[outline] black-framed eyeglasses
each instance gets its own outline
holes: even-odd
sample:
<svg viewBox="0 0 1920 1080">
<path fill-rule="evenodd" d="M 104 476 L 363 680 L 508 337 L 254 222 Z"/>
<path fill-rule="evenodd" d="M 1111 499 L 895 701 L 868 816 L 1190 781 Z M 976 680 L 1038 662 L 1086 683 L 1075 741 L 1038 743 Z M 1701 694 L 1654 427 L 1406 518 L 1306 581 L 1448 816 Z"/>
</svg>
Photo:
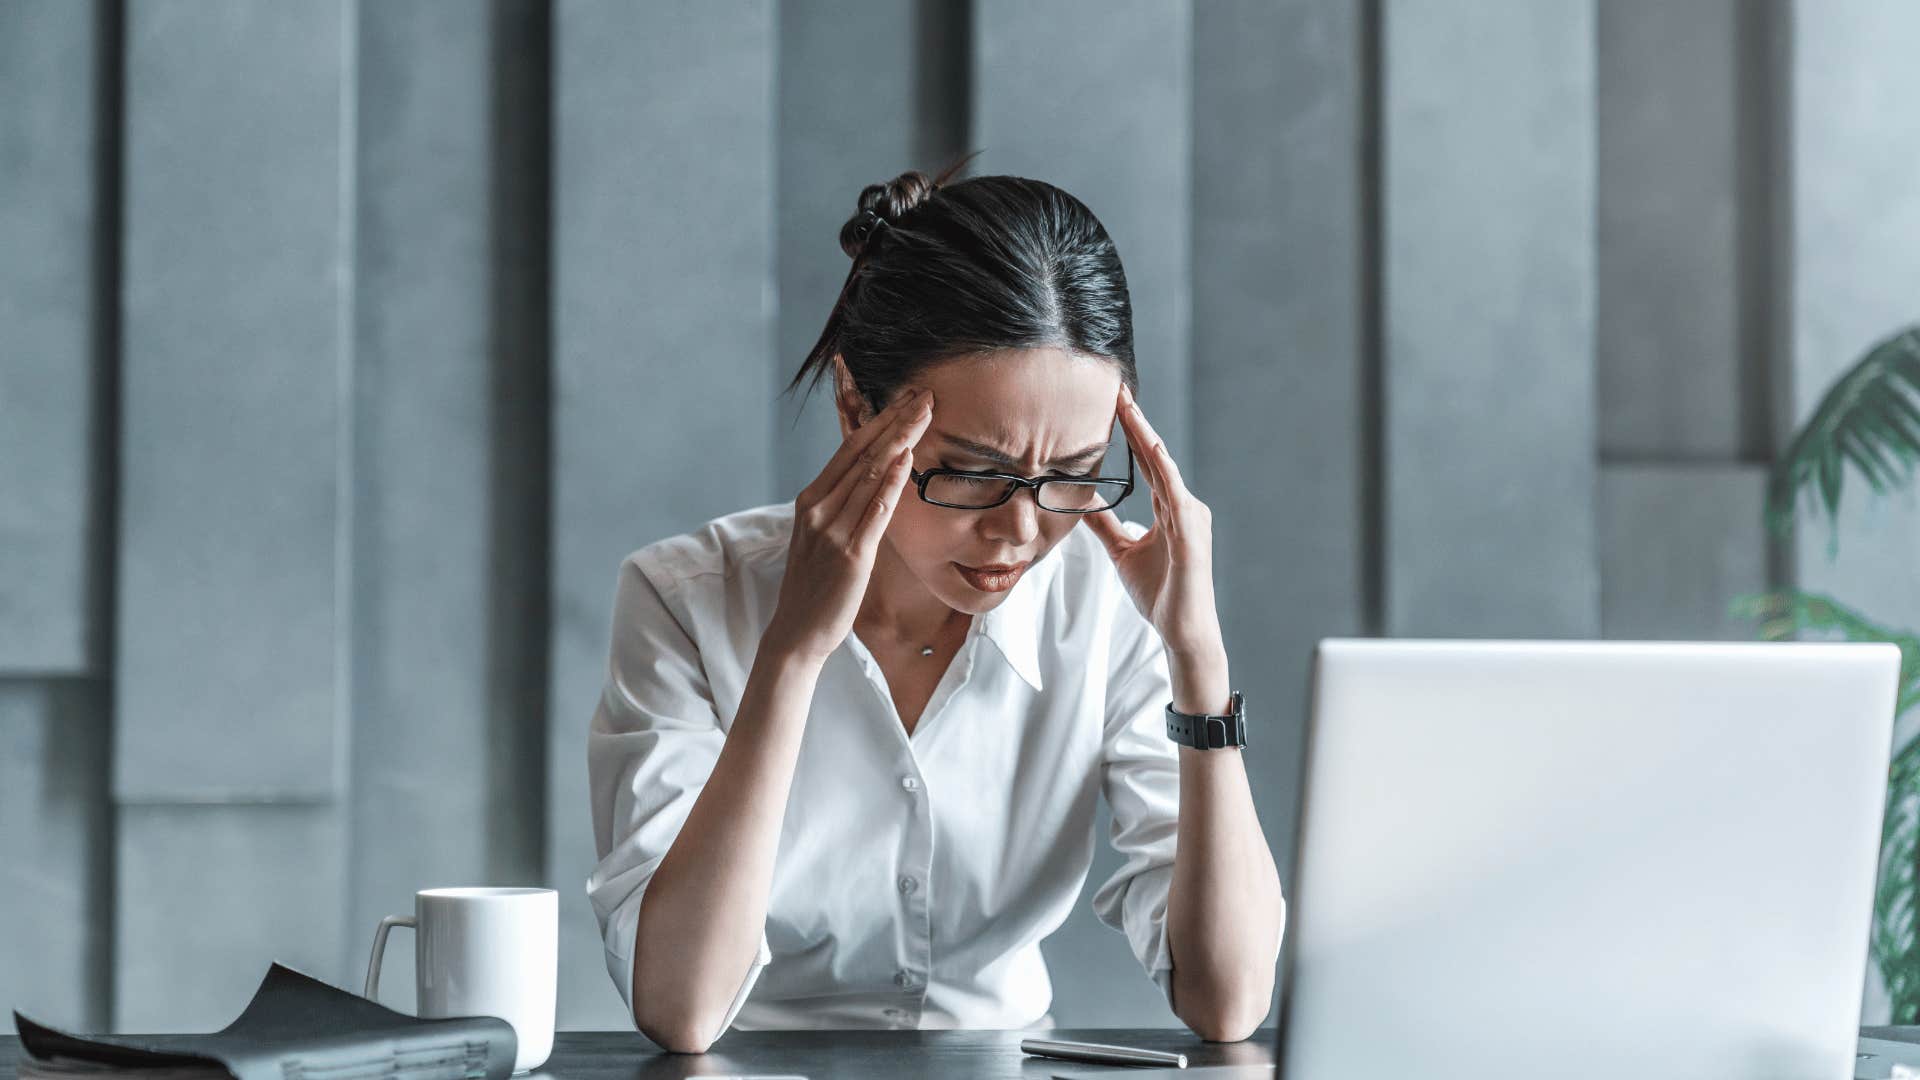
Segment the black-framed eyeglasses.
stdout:
<svg viewBox="0 0 1920 1080">
<path fill-rule="evenodd" d="M 937 468 L 909 472 L 922 500 L 934 505 L 959 509 L 986 509 L 1001 505 L 1023 487 L 1032 489 L 1037 506 L 1052 512 L 1074 514 L 1094 513 L 1117 506 L 1134 488 L 1134 463 L 1130 445 L 1127 449 L 1127 475 L 1124 479 L 1109 477 L 1050 477 L 1028 478 L 1008 474 Z"/>
</svg>

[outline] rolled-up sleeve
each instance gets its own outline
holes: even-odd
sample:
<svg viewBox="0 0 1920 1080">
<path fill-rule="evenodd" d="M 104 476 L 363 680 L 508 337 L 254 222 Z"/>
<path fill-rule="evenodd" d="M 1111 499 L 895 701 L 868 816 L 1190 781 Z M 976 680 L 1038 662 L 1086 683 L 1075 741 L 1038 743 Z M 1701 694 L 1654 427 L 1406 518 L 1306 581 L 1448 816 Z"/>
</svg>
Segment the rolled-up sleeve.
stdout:
<svg viewBox="0 0 1920 1080">
<path fill-rule="evenodd" d="M 1124 933 L 1137 960 L 1172 1005 L 1172 958 L 1166 930 L 1167 904 L 1177 843 L 1179 795 L 1179 750 L 1165 735 L 1164 709 L 1172 693 L 1167 658 L 1159 636 L 1124 595 L 1119 598 L 1114 637 L 1109 656 L 1108 694 L 1105 706 L 1101 785 L 1111 813 L 1110 844 L 1124 861 L 1094 894 L 1092 903 L 1099 920 Z M 1143 528 L 1129 523 L 1128 532 L 1137 535 Z"/>
<path fill-rule="evenodd" d="M 598 861 L 585 886 L 600 924 L 607 966 L 631 1017 L 633 1013 L 632 972 L 639 910 L 651 879 L 684 824 L 717 759 L 725 738 L 684 609 L 677 611 L 635 557 L 623 561 L 617 583 L 608 676 L 588 734 L 588 769 Z M 715 1037 L 730 1027 L 772 954 L 764 928 L 756 955 Z"/>
</svg>

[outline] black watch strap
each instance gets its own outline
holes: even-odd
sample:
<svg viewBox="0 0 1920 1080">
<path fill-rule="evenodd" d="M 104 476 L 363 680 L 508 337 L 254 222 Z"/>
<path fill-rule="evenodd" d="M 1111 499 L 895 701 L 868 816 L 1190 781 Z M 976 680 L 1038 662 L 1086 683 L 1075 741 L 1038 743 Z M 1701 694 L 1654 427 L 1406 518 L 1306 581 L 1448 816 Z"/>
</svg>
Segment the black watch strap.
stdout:
<svg viewBox="0 0 1920 1080">
<path fill-rule="evenodd" d="M 1202 749 L 1215 749 L 1227 747 L 1244 747 L 1246 743 L 1246 728 L 1242 693 L 1236 690 L 1231 695 L 1231 712 L 1225 715 L 1207 714 L 1186 714 L 1174 710 L 1170 701 L 1166 708 L 1167 736 L 1179 745 Z"/>
</svg>

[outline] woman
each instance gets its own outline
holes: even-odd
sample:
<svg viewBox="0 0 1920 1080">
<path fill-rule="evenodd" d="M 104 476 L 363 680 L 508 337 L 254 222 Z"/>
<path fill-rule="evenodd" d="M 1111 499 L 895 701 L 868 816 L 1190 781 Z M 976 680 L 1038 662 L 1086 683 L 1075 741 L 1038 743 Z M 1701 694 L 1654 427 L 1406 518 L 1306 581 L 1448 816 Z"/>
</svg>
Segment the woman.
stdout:
<svg viewBox="0 0 1920 1080">
<path fill-rule="evenodd" d="M 866 189 L 839 240 L 855 262 L 821 338 L 792 382 L 831 376 L 844 443 L 792 502 L 740 511 L 630 554 L 618 577 L 609 675 L 588 749 L 599 864 L 587 884 L 605 939 L 609 969 L 641 1031 L 671 1051 L 700 1052 L 729 1027 L 1050 1027 L 1051 985 L 1038 943 L 1067 918 L 1090 869 L 1096 799 L 1106 796 L 1123 865 L 1093 897 L 1098 917 L 1120 931 L 1181 1020 L 1207 1040 L 1243 1040 L 1267 1013 L 1282 924 L 1282 891 L 1236 746 L 1177 746 L 1172 736 L 1230 712 L 1232 694 L 1211 579 L 1210 519 L 1136 403 L 1129 299 L 1119 258 L 1103 227 L 1079 200 L 1045 183 L 1000 175 L 943 184 L 964 160 L 931 181 L 917 171 Z M 1110 508 L 1136 487 L 1136 473 L 1152 494 L 1153 528 L 1121 523 Z M 1125 469 L 1103 468 L 1116 416 L 1128 447 Z"/>
</svg>

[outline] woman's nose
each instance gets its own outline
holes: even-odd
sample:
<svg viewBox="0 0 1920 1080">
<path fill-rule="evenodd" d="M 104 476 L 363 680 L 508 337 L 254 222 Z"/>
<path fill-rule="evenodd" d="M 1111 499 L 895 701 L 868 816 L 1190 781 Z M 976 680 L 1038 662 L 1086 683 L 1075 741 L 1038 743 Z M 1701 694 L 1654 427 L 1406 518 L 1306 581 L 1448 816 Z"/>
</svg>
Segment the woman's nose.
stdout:
<svg viewBox="0 0 1920 1080">
<path fill-rule="evenodd" d="M 1032 541 L 1039 531 L 1038 515 L 1043 512 L 1035 502 L 1032 490 L 1023 488 L 999 506 L 983 511 L 982 530 L 985 538 L 1016 547 L 1024 547 Z"/>
</svg>

